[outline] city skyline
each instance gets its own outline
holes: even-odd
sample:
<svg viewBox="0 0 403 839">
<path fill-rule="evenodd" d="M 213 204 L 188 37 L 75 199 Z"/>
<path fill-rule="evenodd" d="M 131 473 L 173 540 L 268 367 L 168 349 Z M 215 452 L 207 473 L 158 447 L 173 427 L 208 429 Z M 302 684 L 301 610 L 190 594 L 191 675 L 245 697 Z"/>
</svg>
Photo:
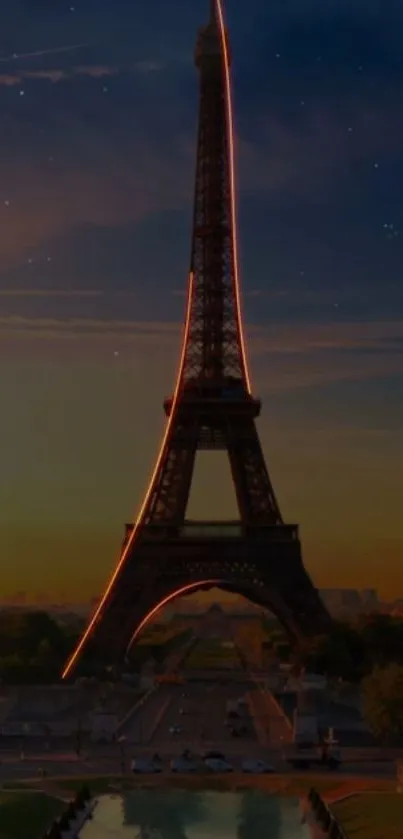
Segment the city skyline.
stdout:
<svg viewBox="0 0 403 839">
<path fill-rule="evenodd" d="M 189 46 L 208 13 L 204 0 L 190 8 L 182 1 L 168 10 L 156 1 L 161 27 L 154 31 L 151 12 L 137 4 L 100 2 L 95 26 L 91 0 L 75 6 L 32 4 L 7 17 L 0 68 L 0 95 L 9 130 L 2 138 L 3 201 L 0 206 L 4 234 L 0 246 L 0 334 L 4 408 L 0 420 L 4 451 L 0 496 L 4 591 L 15 591 L 21 578 L 32 593 L 45 587 L 85 598 L 101 589 L 118 555 L 124 524 L 139 505 L 154 461 L 163 424 L 162 401 L 172 386 L 179 347 L 189 246 L 196 123 L 197 81 Z M 300 523 L 305 563 L 318 587 L 377 587 L 383 597 L 403 592 L 400 500 L 403 487 L 403 400 L 397 388 L 403 372 L 400 205 L 402 119 L 398 91 L 402 75 L 395 23 L 401 13 L 396 2 L 380 25 L 370 5 L 357 2 L 353 16 L 343 3 L 306 7 L 290 2 L 275 12 L 256 0 L 253 28 L 248 13 L 229 0 L 227 11 L 233 48 L 239 182 L 242 277 L 254 392 L 263 399 L 263 416 L 259 427 L 270 472 L 285 521 Z M 229 479 L 209 454 L 196 477 L 189 515 L 231 517 L 235 509 Z"/>
</svg>

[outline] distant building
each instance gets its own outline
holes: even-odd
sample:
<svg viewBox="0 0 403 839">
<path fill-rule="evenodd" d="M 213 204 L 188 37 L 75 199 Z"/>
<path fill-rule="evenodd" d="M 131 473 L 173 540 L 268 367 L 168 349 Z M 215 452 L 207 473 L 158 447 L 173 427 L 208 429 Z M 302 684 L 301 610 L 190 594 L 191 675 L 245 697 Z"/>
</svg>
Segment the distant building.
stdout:
<svg viewBox="0 0 403 839">
<path fill-rule="evenodd" d="M 320 674 L 310 673 L 306 672 L 300 677 L 290 676 L 286 685 L 287 690 L 296 691 L 301 691 L 305 693 L 308 693 L 312 691 L 322 691 L 326 690 L 328 686 L 328 682 L 326 677 Z"/>
<path fill-rule="evenodd" d="M 355 616 L 363 613 L 370 612 L 379 611 L 380 605 L 377 593 L 375 589 L 366 589 L 362 590 L 354 589 L 344 589 L 336 588 L 334 589 L 321 589 L 320 594 L 330 613 L 336 617 L 343 616 Z"/>
<path fill-rule="evenodd" d="M 378 598 L 377 591 L 374 589 L 365 589 L 361 591 L 361 596 L 364 608 L 366 608 L 371 611 L 372 610 L 374 611 L 378 609 L 380 605 Z"/>
<path fill-rule="evenodd" d="M 394 618 L 403 618 L 403 600 L 398 600 L 388 603 L 380 603 L 380 612 L 385 615 L 388 615 Z"/>
<path fill-rule="evenodd" d="M 202 637 L 211 638 L 231 638 L 231 627 L 226 613 L 219 604 L 215 603 L 209 608 L 204 617 L 201 629 Z"/>
</svg>

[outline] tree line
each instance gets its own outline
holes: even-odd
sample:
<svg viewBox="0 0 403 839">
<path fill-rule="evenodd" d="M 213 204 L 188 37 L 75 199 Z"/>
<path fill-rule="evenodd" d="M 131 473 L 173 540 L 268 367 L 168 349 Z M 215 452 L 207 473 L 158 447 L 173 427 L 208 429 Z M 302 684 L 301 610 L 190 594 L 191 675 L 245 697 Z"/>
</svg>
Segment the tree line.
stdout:
<svg viewBox="0 0 403 839">
<path fill-rule="evenodd" d="M 315 639 L 305 653 L 303 662 L 306 668 L 314 672 L 326 674 L 328 679 L 360 684 L 361 690 L 363 714 L 373 734 L 383 742 L 403 743 L 403 620 L 393 616 L 376 614 L 362 617 L 353 624 L 335 622 L 332 633 Z"/>
<path fill-rule="evenodd" d="M 325 673 L 331 677 L 341 678 L 351 682 L 359 682 L 373 670 L 374 666 L 384 666 L 392 662 L 403 665 L 403 620 L 389 615 L 374 614 L 361 617 L 352 623 L 335 621 L 331 632 L 324 636 L 315 638 L 304 654 L 304 663 L 307 668 L 318 673 Z"/>
<path fill-rule="evenodd" d="M 12 684 L 57 682 L 63 663 L 79 638 L 81 626 L 79 621 L 74 625 L 64 625 L 55 620 L 45 611 L 19 612 L 0 612 L 0 677 L 3 683 Z"/>
<path fill-rule="evenodd" d="M 84 627 L 84 621 L 78 618 L 70 620 L 68 624 L 55 620 L 47 611 L 17 612 L 5 612 L 0 613 L 0 680 L 5 684 L 37 684 L 58 682 L 62 668 L 68 656 L 75 647 Z M 165 641 L 139 644 L 134 647 L 131 656 L 131 669 L 138 673 L 148 659 L 153 659 L 157 673 L 162 669 L 167 655 L 187 640 L 192 631 L 185 629 L 174 635 L 168 636 Z M 78 675 L 85 675 L 89 662 L 84 660 L 83 665 Z"/>
</svg>

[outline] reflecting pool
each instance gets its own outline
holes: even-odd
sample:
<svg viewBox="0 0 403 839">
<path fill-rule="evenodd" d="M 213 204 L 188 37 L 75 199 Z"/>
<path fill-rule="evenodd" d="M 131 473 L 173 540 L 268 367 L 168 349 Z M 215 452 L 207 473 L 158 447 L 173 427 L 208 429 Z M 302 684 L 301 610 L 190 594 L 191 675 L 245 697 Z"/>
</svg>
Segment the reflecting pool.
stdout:
<svg viewBox="0 0 403 839">
<path fill-rule="evenodd" d="M 168 790 L 149 789 L 133 791 L 123 795 L 100 796 L 92 821 L 86 824 L 79 839 L 118 839 L 122 837 L 134 839 L 309 839 L 309 828 L 302 823 L 298 800 L 267 794 L 260 790 L 250 790 L 242 792 L 201 792 L 174 789 Z"/>
</svg>

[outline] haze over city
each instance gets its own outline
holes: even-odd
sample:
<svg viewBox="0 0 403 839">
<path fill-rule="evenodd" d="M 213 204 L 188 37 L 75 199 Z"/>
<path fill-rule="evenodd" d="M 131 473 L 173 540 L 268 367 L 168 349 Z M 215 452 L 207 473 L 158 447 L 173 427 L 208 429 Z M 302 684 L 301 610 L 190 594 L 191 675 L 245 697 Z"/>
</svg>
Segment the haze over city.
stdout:
<svg viewBox="0 0 403 839">
<path fill-rule="evenodd" d="M 86 0 L 71 6 L 64 2 L 1 3 L 0 105 L 5 128 L 0 136 L 0 328 L 2 399 L 0 433 L 3 440 L 0 517 L 2 590 L 5 595 L 21 588 L 33 597 L 46 588 L 76 601 L 98 595 L 118 553 L 124 525 L 139 507 L 164 424 L 162 401 L 170 392 L 177 363 L 188 265 L 197 110 L 197 84 L 191 47 L 206 4 Z M 280 5 L 254 0 L 253 6 L 228 0 L 227 13 L 233 44 L 243 290 L 254 392 L 264 401 L 259 428 L 269 469 L 285 521 L 300 523 L 305 564 L 318 587 L 377 587 L 384 598 L 402 594 L 403 397 L 401 393 L 403 325 L 401 272 L 403 226 L 401 204 L 403 122 L 401 112 L 401 6 L 394 0 L 380 19 L 375 2 L 285 2 Z M 201 454 L 190 503 L 189 516 L 220 518 L 235 515 L 234 495 L 222 456 Z"/>
</svg>

